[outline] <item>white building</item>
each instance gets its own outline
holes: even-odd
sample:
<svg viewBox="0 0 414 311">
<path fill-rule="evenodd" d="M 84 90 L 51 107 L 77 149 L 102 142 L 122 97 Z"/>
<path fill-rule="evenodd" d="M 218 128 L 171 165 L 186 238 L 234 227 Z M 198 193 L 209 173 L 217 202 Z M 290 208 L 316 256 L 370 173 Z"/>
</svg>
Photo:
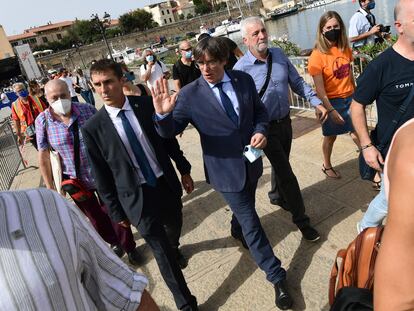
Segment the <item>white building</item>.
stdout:
<svg viewBox="0 0 414 311">
<path fill-rule="evenodd" d="M 150 13 L 152 13 L 153 19 L 156 22 L 161 26 L 171 24 L 177 22 L 176 18 L 171 1 L 165 1 L 155 4 L 149 5 L 144 7 L 144 10 Z"/>
<path fill-rule="evenodd" d="M 189 14 L 192 16 L 195 16 L 195 6 L 192 1 L 184 0 L 179 0 L 181 1 L 177 1 L 178 6 L 175 8 L 174 9 L 178 15 L 183 15 L 186 19 Z"/>
</svg>

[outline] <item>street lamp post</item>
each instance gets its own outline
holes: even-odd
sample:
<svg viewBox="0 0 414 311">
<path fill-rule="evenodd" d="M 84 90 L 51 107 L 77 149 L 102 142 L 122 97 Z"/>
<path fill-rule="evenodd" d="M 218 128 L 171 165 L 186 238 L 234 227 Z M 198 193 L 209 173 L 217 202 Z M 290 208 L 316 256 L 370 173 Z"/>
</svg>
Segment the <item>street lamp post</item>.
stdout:
<svg viewBox="0 0 414 311">
<path fill-rule="evenodd" d="M 114 61 L 111 50 L 107 41 L 106 35 L 105 32 L 105 27 L 109 26 L 111 21 L 110 19 L 110 15 L 106 12 L 105 13 L 102 20 L 100 19 L 99 18 L 98 14 L 95 14 L 97 13 L 91 15 L 91 21 L 94 21 L 98 27 L 102 35 L 104 41 L 106 45 L 109 52 L 110 58 Z"/>
</svg>

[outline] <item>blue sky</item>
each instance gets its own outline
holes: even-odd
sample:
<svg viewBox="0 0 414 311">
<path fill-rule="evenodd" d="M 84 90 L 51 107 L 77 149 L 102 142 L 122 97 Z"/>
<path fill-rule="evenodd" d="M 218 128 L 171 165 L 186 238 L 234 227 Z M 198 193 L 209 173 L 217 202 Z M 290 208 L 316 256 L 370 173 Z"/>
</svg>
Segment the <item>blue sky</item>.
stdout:
<svg viewBox="0 0 414 311">
<path fill-rule="evenodd" d="M 124 13 L 134 9 L 141 8 L 148 4 L 162 2 L 162 0 L 69 0 L 39 0 L 35 1 L 31 0 L 21 0 L 13 1 L 3 0 L 0 2 L 8 2 L 9 6 L 7 9 L 3 3 L 0 15 L 0 23 L 4 28 L 7 35 L 12 35 L 22 33 L 24 29 L 30 28 L 32 26 L 38 26 L 43 25 L 50 21 L 53 23 L 68 20 L 73 20 L 77 17 L 79 19 L 89 19 L 92 13 L 97 13 L 102 17 L 105 11 L 111 14 L 111 18 L 116 18 Z"/>
</svg>

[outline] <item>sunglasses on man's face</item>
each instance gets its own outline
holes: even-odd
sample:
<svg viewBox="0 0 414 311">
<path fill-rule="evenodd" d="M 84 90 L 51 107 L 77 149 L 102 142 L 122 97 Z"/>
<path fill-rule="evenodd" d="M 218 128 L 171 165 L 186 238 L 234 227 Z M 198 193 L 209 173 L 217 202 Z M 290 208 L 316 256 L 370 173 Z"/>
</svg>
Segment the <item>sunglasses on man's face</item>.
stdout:
<svg viewBox="0 0 414 311">
<path fill-rule="evenodd" d="M 193 50 L 192 49 L 192 47 L 185 49 L 181 49 L 181 51 L 185 51 L 185 52 Z"/>
</svg>

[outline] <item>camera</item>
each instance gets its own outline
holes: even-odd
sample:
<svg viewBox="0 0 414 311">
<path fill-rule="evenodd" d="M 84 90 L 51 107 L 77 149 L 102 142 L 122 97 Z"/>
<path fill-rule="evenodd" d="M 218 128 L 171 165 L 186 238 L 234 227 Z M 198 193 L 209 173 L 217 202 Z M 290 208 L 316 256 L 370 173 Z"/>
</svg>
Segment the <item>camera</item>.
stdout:
<svg viewBox="0 0 414 311">
<path fill-rule="evenodd" d="M 392 26 L 388 25 L 385 26 L 381 24 L 379 25 L 380 29 L 380 32 L 385 33 L 390 33 L 390 29 L 391 27 Z"/>
</svg>

